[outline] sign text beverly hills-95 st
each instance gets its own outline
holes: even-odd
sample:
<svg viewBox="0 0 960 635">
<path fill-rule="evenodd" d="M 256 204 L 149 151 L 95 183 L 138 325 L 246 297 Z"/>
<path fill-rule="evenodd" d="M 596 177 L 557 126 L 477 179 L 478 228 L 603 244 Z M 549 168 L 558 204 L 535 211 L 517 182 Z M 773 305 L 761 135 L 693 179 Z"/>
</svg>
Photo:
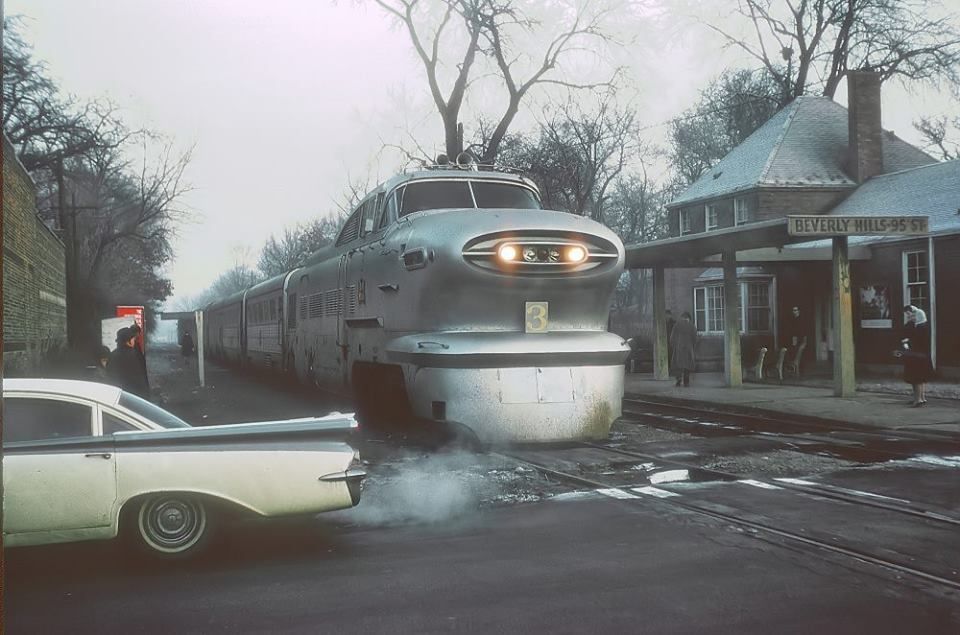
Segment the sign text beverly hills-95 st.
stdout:
<svg viewBox="0 0 960 635">
<path fill-rule="evenodd" d="M 928 216 L 830 216 L 808 215 L 789 215 L 788 220 L 788 233 L 792 236 L 838 236 L 861 235 L 923 235 L 928 233 Z"/>
</svg>

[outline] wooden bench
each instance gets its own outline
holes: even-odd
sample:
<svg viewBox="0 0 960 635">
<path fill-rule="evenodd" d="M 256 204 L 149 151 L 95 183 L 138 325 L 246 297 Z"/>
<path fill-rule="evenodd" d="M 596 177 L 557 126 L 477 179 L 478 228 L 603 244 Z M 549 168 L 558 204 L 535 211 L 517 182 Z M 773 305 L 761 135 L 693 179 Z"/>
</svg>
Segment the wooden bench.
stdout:
<svg viewBox="0 0 960 635">
<path fill-rule="evenodd" d="M 787 348 L 779 348 L 774 359 L 767 365 L 769 372 L 775 372 L 776 376 L 782 385 L 783 379 L 784 364 L 787 352 Z"/>
<path fill-rule="evenodd" d="M 807 345 L 805 341 L 798 346 L 795 354 L 792 359 L 784 364 L 784 367 L 797 378 L 800 378 L 800 366 L 803 354 Z M 781 382 L 782 380 L 782 372 L 781 374 Z"/>
<path fill-rule="evenodd" d="M 768 350 L 766 347 L 761 347 L 759 350 L 757 359 L 755 363 L 752 367 L 756 381 L 763 381 L 763 372 L 765 356 Z"/>
</svg>

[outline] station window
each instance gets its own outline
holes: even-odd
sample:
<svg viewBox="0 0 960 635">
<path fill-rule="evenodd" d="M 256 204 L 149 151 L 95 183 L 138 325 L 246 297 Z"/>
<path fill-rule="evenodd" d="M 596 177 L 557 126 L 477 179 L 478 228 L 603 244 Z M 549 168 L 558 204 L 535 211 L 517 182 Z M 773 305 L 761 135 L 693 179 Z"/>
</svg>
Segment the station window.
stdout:
<svg viewBox="0 0 960 635">
<path fill-rule="evenodd" d="M 739 197 L 734 200 L 734 206 L 735 224 L 737 226 L 748 223 L 751 219 L 752 216 L 749 204 L 749 200 L 745 197 Z"/>
<path fill-rule="evenodd" d="M 709 204 L 705 206 L 705 227 L 706 231 L 711 231 L 717 229 L 719 226 L 719 212 L 716 205 Z"/>
<path fill-rule="evenodd" d="M 741 333 L 762 333 L 771 331 L 770 281 L 766 280 L 744 281 L 738 284 L 739 293 L 737 305 L 739 329 Z M 725 317 L 723 287 L 721 283 L 694 288 L 695 325 L 698 331 L 704 333 L 722 333 L 725 329 L 724 321 Z"/>
<path fill-rule="evenodd" d="M 722 332 L 724 327 L 724 307 L 723 288 L 722 284 L 694 288 L 694 303 L 696 323 L 696 327 L 699 332 Z"/>
<path fill-rule="evenodd" d="M 928 257 L 926 251 L 908 251 L 903 253 L 903 291 L 904 305 L 910 304 L 928 312 L 929 308 L 929 280 Z"/>
<path fill-rule="evenodd" d="M 768 282 L 743 282 L 741 291 L 748 300 L 743 308 L 741 316 L 741 328 L 745 317 L 747 332 L 765 332 L 770 330 L 770 296 L 769 291 L 770 287 Z"/>
</svg>

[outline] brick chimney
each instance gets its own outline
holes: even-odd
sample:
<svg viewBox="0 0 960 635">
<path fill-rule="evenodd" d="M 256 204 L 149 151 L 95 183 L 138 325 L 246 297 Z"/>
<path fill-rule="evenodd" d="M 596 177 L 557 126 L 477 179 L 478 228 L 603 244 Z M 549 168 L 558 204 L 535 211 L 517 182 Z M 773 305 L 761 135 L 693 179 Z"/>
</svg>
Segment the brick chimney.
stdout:
<svg viewBox="0 0 960 635">
<path fill-rule="evenodd" d="M 868 71 L 852 71 L 847 74 L 848 90 L 848 137 L 849 167 L 850 176 L 859 184 L 883 171 L 880 83 L 880 74 Z"/>
</svg>

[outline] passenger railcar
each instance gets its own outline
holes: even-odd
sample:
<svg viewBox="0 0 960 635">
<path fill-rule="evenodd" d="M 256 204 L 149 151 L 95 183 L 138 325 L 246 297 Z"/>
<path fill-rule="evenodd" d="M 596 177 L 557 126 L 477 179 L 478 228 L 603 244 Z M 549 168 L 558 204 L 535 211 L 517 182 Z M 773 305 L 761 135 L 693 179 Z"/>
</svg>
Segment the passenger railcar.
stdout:
<svg viewBox="0 0 960 635">
<path fill-rule="evenodd" d="M 205 352 L 215 358 L 228 362 L 239 364 L 243 359 L 242 343 L 243 301 L 244 292 L 238 292 L 215 302 L 205 307 L 204 334 L 204 344 Z"/>
<path fill-rule="evenodd" d="M 300 380 L 334 392 L 352 391 L 361 415 L 409 409 L 415 416 L 467 425 L 483 441 L 546 441 L 607 437 L 612 421 L 621 414 L 624 363 L 630 349 L 621 337 L 606 331 L 609 302 L 624 262 L 624 247 L 613 231 L 590 219 L 540 208 L 538 189 L 528 179 L 506 172 L 472 169 L 428 169 L 398 175 L 373 189 L 346 220 L 334 244 L 315 253 L 303 266 L 208 307 L 208 348 L 231 361 L 238 354 L 245 365 L 294 374 Z M 239 332 L 242 342 L 230 338 Z"/>
</svg>

